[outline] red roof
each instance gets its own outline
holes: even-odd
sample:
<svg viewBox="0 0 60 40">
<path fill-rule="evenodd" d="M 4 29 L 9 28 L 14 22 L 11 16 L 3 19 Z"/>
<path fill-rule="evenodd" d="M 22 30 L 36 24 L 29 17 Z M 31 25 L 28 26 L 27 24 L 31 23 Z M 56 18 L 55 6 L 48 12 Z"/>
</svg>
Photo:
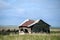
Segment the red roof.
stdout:
<svg viewBox="0 0 60 40">
<path fill-rule="evenodd" d="M 35 22 L 34 20 L 29 20 L 27 21 L 20 26 L 25 26 L 26 27 L 31 24 Z"/>
<path fill-rule="evenodd" d="M 28 19 L 26 20 L 20 24 L 19 28 L 22 27 L 29 27 L 39 22 L 41 23 L 39 24 L 43 23 L 41 24 L 45 24 L 49 26 L 50 26 L 50 25 L 46 23 L 42 20 L 30 20 Z"/>
</svg>

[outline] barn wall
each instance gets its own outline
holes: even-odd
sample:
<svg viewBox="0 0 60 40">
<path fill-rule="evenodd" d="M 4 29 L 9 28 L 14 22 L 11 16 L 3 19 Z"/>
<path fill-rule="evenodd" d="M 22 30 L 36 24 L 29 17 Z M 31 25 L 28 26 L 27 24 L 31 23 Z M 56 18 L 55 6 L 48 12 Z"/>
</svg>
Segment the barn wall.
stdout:
<svg viewBox="0 0 60 40">
<path fill-rule="evenodd" d="M 37 23 L 36 24 L 32 26 L 32 32 L 39 33 L 39 32 L 43 32 L 48 33 L 48 30 L 50 33 L 50 30 L 49 25 L 45 24 L 41 22 L 42 23 L 39 22 Z"/>
</svg>

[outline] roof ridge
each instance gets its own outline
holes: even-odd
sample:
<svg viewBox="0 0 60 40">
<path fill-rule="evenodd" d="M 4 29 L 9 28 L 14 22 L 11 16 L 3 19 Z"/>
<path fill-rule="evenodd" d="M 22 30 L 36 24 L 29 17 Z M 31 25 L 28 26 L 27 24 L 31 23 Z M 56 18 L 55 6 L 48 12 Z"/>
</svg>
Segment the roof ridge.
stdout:
<svg viewBox="0 0 60 40">
<path fill-rule="evenodd" d="M 36 20 L 35 22 L 29 25 L 28 26 L 28 27 L 33 25 L 40 21 L 41 20 Z"/>
<path fill-rule="evenodd" d="M 19 26 L 21 26 L 23 24 L 27 21 L 29 21 L 29 19 L 26 19 L 26 20 L 22 22 Z"/>
<path fill-rule="evenodd" d="M 36 20 L 27 19 L 26 20 L 22 22 L 19 26 L 20 26 L 26 22 L 32 20 L 30 21 L 34 21 Z"/>
</svg>

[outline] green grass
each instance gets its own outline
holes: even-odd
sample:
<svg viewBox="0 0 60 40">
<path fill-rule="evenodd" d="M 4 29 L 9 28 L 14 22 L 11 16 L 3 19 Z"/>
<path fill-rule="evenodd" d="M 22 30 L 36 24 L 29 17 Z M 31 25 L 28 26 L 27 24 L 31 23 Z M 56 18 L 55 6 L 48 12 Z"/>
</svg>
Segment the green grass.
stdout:
<svg viewBox="0 0 60 40">
<path fill-rule="evenodd" d="M 56 35 L 55 33 L 55 35 L 51 34 L 29 34 L 21 35 L 15 34 L 17 35 L 13 34 L 14 35 L 11 34 L 9 35 L 0 35 L 0 40 L 60 40 L 60 35 Z"/>
<path fill-rule="evenodd" d="M 55 34 L 57 33 L 60 33 L 60 31 L 52 31 L 50 32 Z"/>
</svg>

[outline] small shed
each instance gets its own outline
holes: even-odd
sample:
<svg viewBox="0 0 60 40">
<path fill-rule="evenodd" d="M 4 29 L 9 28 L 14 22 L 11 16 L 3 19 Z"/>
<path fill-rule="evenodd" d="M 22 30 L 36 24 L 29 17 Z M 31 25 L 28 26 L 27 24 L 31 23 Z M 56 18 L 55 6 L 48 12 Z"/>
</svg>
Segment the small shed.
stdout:
<svg viewBox="0 0 60 40">
<path fill-rule="evenodd" d="M 45 22 L 42 20 L 32 20 L 28 19 L 26 20 L 19 25 L 19 33 L 50 33 L 50 25 Z"/>
</svg>

